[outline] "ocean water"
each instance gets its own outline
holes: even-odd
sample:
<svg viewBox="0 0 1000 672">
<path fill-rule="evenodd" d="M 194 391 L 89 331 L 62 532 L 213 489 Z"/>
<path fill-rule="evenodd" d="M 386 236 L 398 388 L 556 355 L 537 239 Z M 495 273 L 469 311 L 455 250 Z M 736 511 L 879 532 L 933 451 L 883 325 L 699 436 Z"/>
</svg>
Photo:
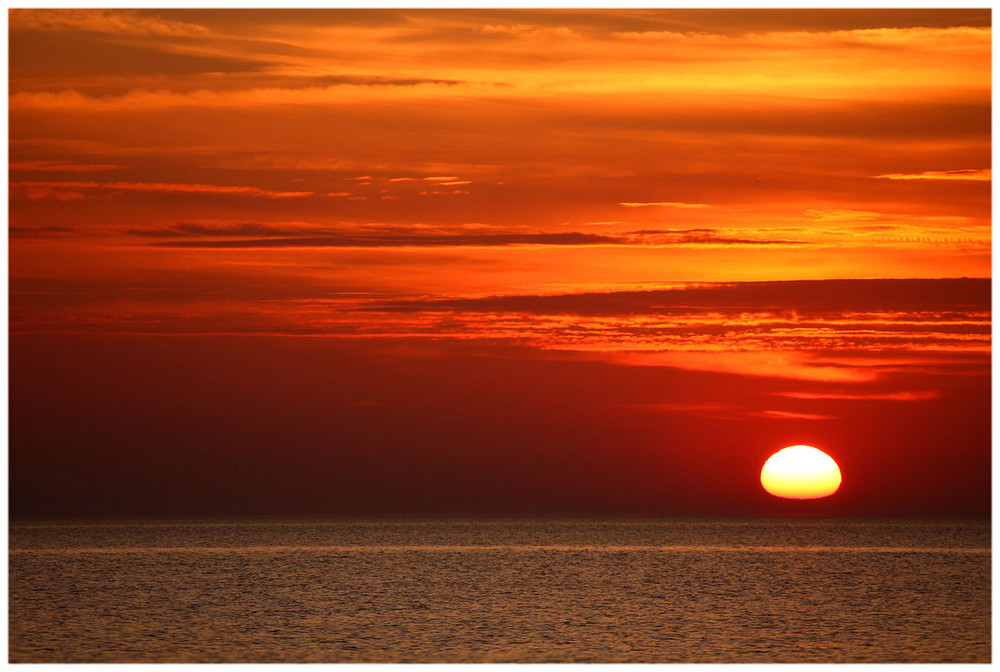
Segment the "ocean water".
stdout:
<svg viewBox="0 0 1000 672">
<path fill-rule="evenodd" d="M 762 520 L 268 521 L 69 523 L 13 523 L 10 527 L 9 576 L 9 657 L 11 662 L 472 663 L 679 663 L 990 662 L 990 527 L 988 522 L 884 521 L 795 518 Z"/>
</svg>

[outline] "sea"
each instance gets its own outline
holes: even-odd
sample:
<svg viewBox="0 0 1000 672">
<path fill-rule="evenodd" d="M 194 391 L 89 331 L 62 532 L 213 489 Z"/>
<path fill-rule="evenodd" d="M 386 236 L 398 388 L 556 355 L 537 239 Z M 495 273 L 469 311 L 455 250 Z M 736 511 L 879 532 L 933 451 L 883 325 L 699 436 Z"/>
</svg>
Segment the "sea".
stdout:
<svg viewBox="0 0 1000 672">
<path fill-rule="evenodd" d="M 9 661 L 17 663 L 983 663 L 991 661 L 991 538 L 989 521 L 774 518 L 769 519 L 287 520 L 16 522 L 9 525 Z"/>
</svg>

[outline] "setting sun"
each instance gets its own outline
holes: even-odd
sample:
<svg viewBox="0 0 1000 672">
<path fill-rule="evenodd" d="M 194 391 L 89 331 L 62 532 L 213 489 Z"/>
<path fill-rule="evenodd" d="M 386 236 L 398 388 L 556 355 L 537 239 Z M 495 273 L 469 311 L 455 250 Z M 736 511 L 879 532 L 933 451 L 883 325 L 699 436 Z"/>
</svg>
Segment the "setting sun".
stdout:
<svg viewBox="0 0 1000 672">
<path fill-rule="evenodd" d="M 797 445 L 785 448 L 772 455 L 765 463 L 761 472 L 761 483 L 765 490 L 774 496 L 795 499 L 811 499 L 829 496 L 838 490 L 842 480 L 840 470 L 836 462 L 828 455 L 814 447 L 803 445 Z"/>
</svg>

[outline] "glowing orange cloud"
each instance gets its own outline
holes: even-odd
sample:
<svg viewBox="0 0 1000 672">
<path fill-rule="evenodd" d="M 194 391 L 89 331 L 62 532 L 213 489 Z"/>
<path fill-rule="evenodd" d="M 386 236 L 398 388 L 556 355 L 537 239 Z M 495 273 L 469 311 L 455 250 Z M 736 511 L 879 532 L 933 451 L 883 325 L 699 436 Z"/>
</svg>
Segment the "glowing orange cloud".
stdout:
<svg viewBox="0 0 1000 672">
<path fill-rule="evenodd" d="M 680 208 L 683 209 L 693 209 L 708 208 L 712 206 L 706 204 L 674 202 L 623 202 L 618 204 L 629 208 L 647 207 L 655 207 L 653 206 Z"/>
<path fill-rule="evenodd" d="M 776 392 L 775 395 L 789 398 L 819 400 L 880 400 L 903 401 L 921 401 L 940 397 L 941 393 L 937 391 L 906 391 L 879 393 L 875 392 L 867 393 L 857 393 L 835 392 Z"/>
<path fill-rule="evenodd" d="M 900 180 L 943 180 L 966 181 L 991 181 L 991 169 L 964 169 L 962 170 L 940 171 L 925 171 L 920 173 L 910 174 L 901 174 L 901 173 L 878 175 L 874 177 L 881 179 Z"/>
</svg>

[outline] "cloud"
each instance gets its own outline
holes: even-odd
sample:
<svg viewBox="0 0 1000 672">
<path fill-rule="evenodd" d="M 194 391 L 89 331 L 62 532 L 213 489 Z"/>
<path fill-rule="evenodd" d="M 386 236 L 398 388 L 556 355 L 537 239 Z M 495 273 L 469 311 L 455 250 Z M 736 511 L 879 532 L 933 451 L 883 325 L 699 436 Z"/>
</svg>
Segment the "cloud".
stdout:
<svg viewBox="0 0 1000 672">
<path fill-rule="evenodd" d="M 445 232 L 433 234 L 426 232 L 414 233 L 411 229 L 402 234 L 388 234 L 384 226 L 377 231 L 362 235 L 327 230 L 320 235 L 303 236 L 278 240 L 201 241 L 174 241 L 163 245 L 175 247 L 228 247 L 241 248 L 264 247 L 366 247 L 558 245 L 671 246 L 710 246 L 800 245 L 807 244 L 802 241 L 759 238 L 741 238 L 721 235 L 710 229 L 666 230 L 645 230 L 612 235 L 572 232 L 550 233 L 457 233 Z M 188 235 L 234 235 L 234 230 L 217 230 L 211 234 L 189 227 Z M 366 198 L 359 196 L 351 196 L 348 191 L 325 194 L 334 197 L 346 197 L 350 200 Z M 172 237 L 180 233 L 178 227 L 169 227 L 164 234 Z M 469 192 L 451 192 L 420 192 L 420 195 Z M 382 200 L 399 200 L 393 196 L 382 195 Z M 156 230 L 152 229 L 142 235 L 156 236 Z M 253 229 L 245 228 L 246 234 L 254 234 Z"/>
<path fill-rule="evenodd" d="M 198 37 L 208 35 L 210 31 L 203 26 L 191 23 L 165 19 L 155 14 L 133 10 L 91 9 L 9 9 L 10 30 L 86 31 L 128 36 L 147 35 L 179 37 Z"/>
<path fill-rule="evenodd" d="M 328 228 L 301 222 L 288 222 L 269 224 L 254 222 L 239 222 L 206 220 L 204 221 L 179 221 L 162 227 L 126 230 L 127 234 L 150 237 L 179 237 L 202 236 L 216 237 L 237 236 L 260 236 L 277 237 L 301 235 L 305 233 L 328 233 Z"/>
<path fill-rule="evenodd" d="M 866 139 L 883 145 L 899 138 L 912 138 L 913 146 L 944 151 L 928 142 L 934 138 L 988 139 L 991 128 L 991 108 L 987 88 L 975 95 L 965 92 L 940 99 L 919 97 L 905 90 L 894 97 L 876 96 L 863 91 L 812 98 L 804 94 L 791 98 L 751 91 L 740 97 L 732 90 L 743 91 L 730 79 L 730 87 L 716 95 L 691 93 L 667 106 L 622 103 L 566 110 L 565 128 L 583 129 L 607 138 L 612 131 L 626 138 L 628 132 L 663 138 L 694 133 L 716 138 L 721 146 L 713 153 L 715 176 L 737 167 L 736 160 L 753 170 L 753 177 L 766 179 L 778 159 L 806 141 Z M 689 161 L 705 154 L 706 147 L 691 143 L 691 153 L 681 149 L 671 157 L 673 165 L 692 165 L 694 178 L 705 180 L 704 166 Z M 672 186 L 698 206 L 731 200 L 724 194 L 703 194 L 673 182 Z M 851 170 L 870 177 L 872 164 L 845 158 L 831 159 L 830 167 L 854 162 Z M 664 184 L 653 182 L 645 190 L 629 194 L 655 194 Z M 816 163 L 797 168 L 809 174 L 821 167 Z M 629 198 L 627 203 L 657 203 L 661 200 Z M 791 137 L 797 139 L 793 147 L 780 142 Z M 626 90 L 620 94 L 625 102 L 634 100 Z M 826 151 L 825 147 L 812 147 L 811 151 Z M 983 78 L 983 85 L 988 87 L 988 72 Z M 648 87 L 655 88 L 658 82 L 650 81 Z M 919 158 L 922 164 L 930 159 L 925 156 Z M 609 82 L 606 90 L 614 90 Z M 909 156 L 901 151 L 900 158 Z"/>
<path fill-rule="evenodd" d="M 777 396 L 797 399 L 816 400 L 880 400 L 903 401 L 921 401 L 940 397 L 941 393 L 933 390 L 923 391 L 879 392 L 861 393 L 831 392 L 777 392 L 771 393 Z"/>
<path fill-rule="evenodd" d="M 547 314 L 609 315 L 660 314 L 691 314 L 699 312 L 733 313 L 737 314 L 766 311 L 791 323 L 803 317 L 852 314 L 862 320 L 865 313 L 880 313 L 888 322 L 898 322 L 902 313 L 917 311 L 936 323 L 942 320 L 942 311 L 961 315 L 968 311 L 987 314 L 991 309 L 991 279 L 956 279 L 870 279 L 716 283 L 697 283 L 670 289 L 543 295 L 514 295 L 468 298 L 399 301 L 383 305 L 382 309 L 409 311 L 452 309 L 470 311 L 496 311 Z"/>
<path fill-rule="evenodd" d="M 312 75 L 277 74 L 249 57 L 245 60 L 203 57 L 193 54 L 179 61 L 170 58 L 175 55 L 169 52 L 161 56 L 162 68 L 176 68 L 159 74 L 155 71 L 156 64 L 150 64 L 148 76 L 136 75 L 114 79 L 107 77 L 93 79 L 80 77 L 74 81 L 73 91 L 88 96 L 87 105 L 91 107 L 116 103 L 125 106 L 136 102 L 142 94 L 153 94 L 196 97 L 209 91 L 219 94 L 238 96 L 245 92 L 252 98 L 255 92 L 269 92 L 273 99 L 285 92 L 292 94 L 289 101 L 299 96 L 295 92 L 331 91 L 343 87 L 359 87 L 365 89 L 409 88 L 427 85 L 453 87 L 468 84 L 464 80 L 421 77 L 396 77 L 372 74 L 333 75 L 319 74 Z M 176 71 L 183 67 L 192 68 L 194 72 Z M 183 104 L 179 98 L 171 104 Z M 156 107 L 159 103 L 151 100 L 151 106 Z M 25 86 L 24 80 L 19 80 L 18 85 Z"/>
<path fill-rule="evenodd" d="M 991 181 L 991 169 L 963 169 L 961 170 L 939 171 L 927 171 L 919 173 L 902 173 L 886 174 L 874 176 L 877 179 L 904 180 L 940 180 L 963 181 Z"/>
<path fill-rule="evenodd" d="M 691 151 L 680 149 L 672 158 L 673 165 L 700 164 L 694 177 L 704 183 L 704 169 L 723 176 L 747 161 L 762 175 L 774 175 L 774 164 L 791 151 L 779 145 L 746 156 L 746 145 L 767 137 L 842 140 L 864 137 L 882 146 L 902 137 L 923 145 L 933 138 L 966 138 L 988 143 L 991 115 L 988 87 L 981 95 L 957 94 L 930 101 L 905 94 L 877 99 L 858 91 L 856 99 L 833 95 L 791 98 L 754 92 L 734 96 L 732 84 L 718 95 L 687 95 L 684 81 L 671 86 L 655 80 L 622 91 L 621 76 L 596 83 L 593 94 L 613 95 L 622 102 L 583 107 L 557 92 L 542 98 L 507 88 L 475 83 L 456 86 L 426 81 L 407 86 L 356 86 L 345 92 L 346 84 L 310 84 L 297 75 L 287 87 L 278 80 L 248 76 L 234 89 L 229 75 L 196 81 L 174 78 L 165 84 L 156 79 L 137 79 L 126 93 L 82 90 L 75 77 L 57 90 L 12 90 L 9 103 L 12 113 L 33 110 L 94 112 L 169 109 L 202 109 L 208 112 L 270 113 L 281 108 L 283 117 L 308 114 L 311 108 L 322 108 L 324 117 L 334 114 L 369 134 L 387 130 L 392 135 L 414 124 L 458 134 L 455 139 L 475 129 L 482 135 L 466 139 L 470 151 L 497 143 L 488 123 L 520 117 L 521 133 L 504 137 L 503 144 L 530 151 L 552 134 L 550 128 L 558 116 L 560 128 L 622 143 L 619 151 L 597 162 L 593 154 L 566 157 L 585 162 L 577 170 L 610 161 L 627 150 L 639 161 L 638 137 L 669 138 L 691 144 Z M 658 179 L 639 191 L 607 195 L 617 201 L 627 194 L 627 203 L 685 203 L 637 197 L 656 194 Z M 634 95 L 656 88 L 678 89 L 677 99 L 668 107 Z M 731 198 L 724 194 L 689 191 L 683 183 L 674 183 L 697 206 Z M 711 149 L 718 143 L 692 143 L 692 133 L 707 138 L 725 137 L 730 150 L 724 158 Z M 414 160 L 436 159 L 438 148 L 420 143 L 424 155 Z M 496 164 L 497 155 L 487 155 L 469 163 Z M 806 175 L 820 171 L 825 164 L 815 164 L 804 170 Z M 395 165 L 411 173 L 413 163 L 399 163 Z M 867 175 L 874 173 L 870 165 L 857 168 Z M 474 95 L 480 104 L 472 108 L 468 97 Z M 397 130 L 385 129 L 384 123 L 397 123 Z M 322 135 L 340 135 L 330 128 Z M 989 84 L 988 71 L 983 77 L 984 87 Z M 706 156 L 714 156 L 714 163 L 706 163 Z M 846 162 L 840 157 L 831 166 Z"/>
<path fill-rule="evenodd" d="M 11 237 L 28 238 L 42 238 L 62 235 L 73 232 L 72 227 L 58 226 L 10 226 L 7 231 Z"/>
<path fill-rule="evenodd" d="M 908 245 L 942 248 L 946 246 L 956 246 L 967 249 L 974 247 L 985 249 L 989 247 L 991 240 L 991 229 L 989 220 L 984 217 L 974 217 L 951 214 L 933 214 L 902 212 L 892 213 L 830 208 L 832 209 L 810 209 L 803 212 L 804 234 L 815 243 L 842 246 L 865 247 L 878 246 L 898 249 Z"/>
<path fill-rule="evenodd" d="M 195 248 L 267 248 L 290 247 L 369 248 L 392 247 L 450 247 L 479 246 L 488 247 L 522 245 L 586 245 L 619 244 L 619 239 L 593 234 L 571 232 L 567 233 L 502 234 L 382 235 L 363 236 L 350 234 L 286 238 L 222 241 L 172 241 L 155 244 L 164 247 Z"/>
<path fill-rule="evenodd" d="M 644 292 L 611 292 L 582 295 L 523 296 L 413 300 L 383 299 L 369 280 L 353 285 L 338 284 L 328 273 L 278 259 L 273 265 L 232 268 L 213 265 L 212 255 L 198 255 L 209 266 L 202 274 L 166 268 L 124 281 L 113 273 L 99 280 L 80 279 L 74 272 L 59 278 L 13 278 L 12 293 L 20 328 L 137 330 L 158 333 L 236 331 L 251 333 L 284 333 L 336 338 L 431 338 L 455 343 L 513 345 L 541 356 L 632 367 L 662 367 L 689 371 L 837 384 L 831 391 L 784 391 L 785 384 L 768 394 L 794 400 L 876 399 L 914 401 L 933 396 L 914 381 L 900 392 L 884 386 L 845 388 L 845 384 L 897 381 L 900 375 L 981 375 L 987 370 L 990 348 L 989 281 L 820 281 L 811 283 L 740 283 Z M 272 235 L 277 247 L 288 246 L 286 234 L 312 226 L 301 222 L 256 223 L 209 221 L 173 222 L 174 235 L 225 236 L 251 232 L 264 242 Z M 379 274 L 399 274 L 392 264 L 412 275 L 414 254 L 386 255 L 382 250 L 352 252 L 351 265 L 372 264 Z M 69 323 L 50 306 L 82 306 Z M 202 247 L 240 247 L 243 241 L 208 239 Z M 424 251 L 437 264 L 464 260 L 458 253 L 449 259 L 433 250 Z M 359 248 L 381 246 L 354 231 Z M 192 240 L 165 242 L 166 247 L 192 247 Z M 855 304 L 836 312 L 833 297 Z M 674 401 L 697 404 L 701 398 L 687 394 Z M 961 313 L 961 307 L 981 302 L 977 313 Z M 810 308 L 795 303 L 811 297 L 818 303 Z M 951 305 L 948 315 L 933 309 L 942 303 Z M 421 236 L 392 234 L 402 242 Z M 434 248 L 442 235 L 426 235 Z M 864 313 L 865 307 L 882 306 L 881 312 Z M 218 304 L 235 296 L 244 303 Z"/>
<path fill-rule="evenodd" d="M 892 216 L 885 213 L 842 209 L 806 209 L 803 214 L 808 218 L 824 222 L 842 222 L 877 221 L 891 218 Z"/>
<path fill-rule="evenodd" d="M 230 90 L 222 86 L 181 91 L 138 88 L 123 94 L 102 96 L 84 94 L 77 90 L 45 91 L 20 91 L 9 97 L 10 110 L 67 110 L 98 111 L 185 108 L 195 108 L 223 110 L 256 108 L 267 109 L 277 105 L 317 106 L 341 104 L 345 101 L 339 87 L 353 85 L 363 89 L 393 88 L 412 89 L 423 87 L 438 87 L 451 88 L 460 82 L 449 80 L 423 79 L 415 78 L 394 82 L 388 80 L 377 82 L 369 78 L 363 78 L 368 81 L 340 81 L 335 84 L 287 87 L 280 86 L 242 88 Z M 381 98 L 392 98 L 394 94 L 386 93 Z M 483 86 L 483 91 L 492 91 L 493 87 Z M 371 93 L 370 97 L 379 98 L 381 94 Z M 419 96 L 419 91 L 412 95 Z"/>
<path fill-rule="evenodd" d="M 746 55 L 746 50 L 772 50 L 774 56 L 782 58 L 792 49 L 802 54 L 812 50 L 831 50 L 860 49 L 885 50 L 919 49 L 924 53 L 934 54 L 938 53 L 953 54 L 988 48 L 991 38 L 990 27 L 956 27 L 934 28 L 928 27 L 874 28 L 851 30 L 774 31 L 752 32 L 734 35 L 705 32 L 666 30 L 613 32 L 610 37 L 620 40 L 671 46 L 678 49 L 691 48 L 713 48 L 718 50 L 714 57 L 721 59 L 738 58 Z"/>
<path fill-rule="evenodd" d="M 420 85 L 432 85 L 455 86 L 466 84 L 463 80 L 449 79 L 412 77 L 395 77 L 372 75 L 324 75 L 295 77 L 283 76 L 276 76 L 271 78 L 255 75 L 254 80 L 259 88 L 287 89 L 292 88 L 311 88 L 337 86 L 388 87 L 412 87 Z"/>
<path fill-rule="evenodd" d="M 575 31 L 565 26 L 544 26 L 525 24 L 488 24 L 479 29 L 481 33 L 487 35 L 498 35 L 522 38 L 537 38 L 541 37 L 548 38 L 568 38 L 579 37 Z"/>
<path fill-rule="evenodd" d="M 732 235 L 733 230 L 706 229 L 648 229 L 625 232 L 622 237 L 626 240 L 647 245 L 668 246 L 745 246 L 768 245 L 788 245 L 795 246 L 813 244 L 807 241 L 787 239 L 775 239 L 758 236 L 742 236 Z"/>
<path fill-rule="evenodd" d="M 82 173 L 91 172 L 100 172 L 114 170 L 123 168 L 124 166 L 113 164 L 80 164 L 69 161 L 41 160 L 36 160 L 32 161 L 19 161 L 9 163 L 9 170 L 49 172 L 78 172 Z"/>
<path fill-rule="evenodd" d="M 805 420 L 829 420 L 836 419 L 836 416 L 824 415 L 772 410 L 767 410 L 763 411 L 746 413 L 748 415 L 769 418 Z"/>
<path fill-rule="evenodd" d="M 464 339 L 512 339 L 550 352 L 577 352 L 580 357 L 630 366 L 661 366 L 691 370 L 838 383 L 867 382 L 916 366 L 935 373 L 954 372 L 961 355 L 980 357 L 990 349 L 990 279 L 960 280 L 885 280 L 742 283 L 695 285 L 669 290 L 609 292 L 577 294 L 410 300 L 385 300 L 360 303 L 355 312 L 378 314 L 387 325 L 397 318 L 403 333 L 425 333 Z M 903 362 L 900 353 L 929 353 Z M 795 393 L 777 395 L 798 398 Z"/>
<path fill-rule="evenodd" d="M 800 380 L 831 382 L 869 382 L 878 378 L 878 372 L 863 365 L 851 366 L 841 366 L 824 363 L 808 353 L 781 351 L 726 351 L 710 352 L 688 351 L 665 351 L 661 352 L 607 352 L 599 357 L 617 364 L 636 366 L 662 366 L 682 369 L 764 377 L 785 378 Z"/>
<path fill-rule="evenodd" d="M 312 191 L 296 192 L 277 191 L 247 186 L 230 186 L 195 184 L 120 182 L 102 183 L 88 181 L 19 181 L 10 183 L 11 188 L 24 189 L 29 198 L 36 199 L 52 196 L 57 198 L 68 193 L 82 195 L 83 191 L 93 190 L 112 191 L 158 192 L 171 192 L 240 195 L 273 199 L 299 198 L 314 195 Z"/>
<path fill-rule="evenodd" d="M 713 207 L 706 204 L 675 202 L 621 202 L 619 205 L 632 208 L 645 207 L 652 207 L 656 206 L 661 207 L 670 207 L 684 209 L 695 209 L 708 208 Z"/>
<path fill-rule="evenodd" d="M 677 33 L 743 36 L 765 33 L 790 32 L 794 33 L 850 31 L 883 28 L 911 29 L 916 27 L 935 28 L 991 26 L 989 10 L 979 9 L 953 11 L 938 9 L 859 9 L 848 11 L 841 9 L 812 9 L 806 12 L 800 9 L 744 8 L 734 11 L 720 11 L 714 8 L 696 9 L 659 9 L 642 14 L 633 11 L 625 15 L 617 14 L 612 21 L 605 20 L 604 25 L 615 32 L 630 32 L 643 33 L 667 31 Z"/>
</svg>

